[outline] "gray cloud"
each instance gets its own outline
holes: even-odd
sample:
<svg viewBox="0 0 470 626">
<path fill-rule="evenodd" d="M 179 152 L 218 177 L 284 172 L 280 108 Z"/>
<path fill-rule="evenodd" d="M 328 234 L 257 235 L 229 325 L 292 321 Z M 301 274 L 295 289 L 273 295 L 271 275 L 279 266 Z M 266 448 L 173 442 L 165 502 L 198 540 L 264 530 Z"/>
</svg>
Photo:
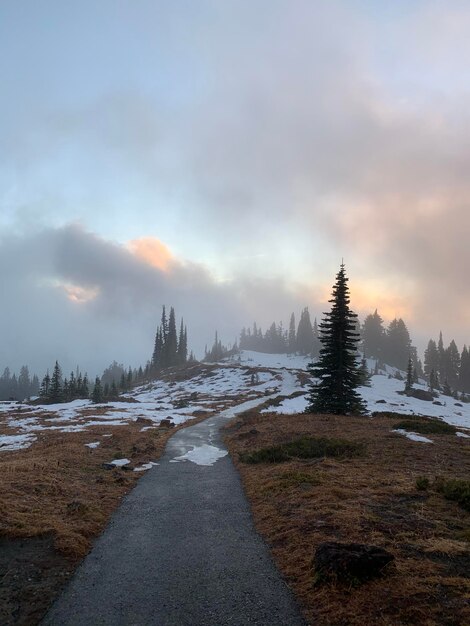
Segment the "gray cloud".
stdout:
<svg viewBox="0 0 470 626">
<path fill-rule="evenodd" d="M 467 36 L 470 12 L 465 2 L 418 2 L 381 20 L 361 2 L 314 3 L 301 0 L 294 2 L 209 2 L 189 16 L 165 11 L 162 28 L 164 41 L 185 42 L 176 55 L 173 43 L 170 57 L 175 63 L 173 94 L 156 94 L 153 89 L 123 87 L 70 108 L 39 107 L 35 115 L 10 129 L 5 159 L 13 160 L 16 184 L 1 208 L 19 216 L 22 228 L 42 218 L 45 224 L 78 218 L 102 233 L 118 224 L 140 223 L 152 233 L 173 230 L 183 252 L 190 246 L 190 257 L 197 260 L 200 249 L 210 250 L 217 270 L 231 254 L 267 253 L 266 262 L 253 264 L 228 285 L 218 283 L 197 263 L 176 265 L 169 276 L 138 261 L 124 248 L 77 229 L 49 230 L 1 244 L 19 259 L 19 272 L 33 266 L 36 272 L 20 290 L 23 297 L 39 293 L 38 272 L 89 287 L 99 285 L 100 296 L 81 308 L 64 301 L 63 294 L 48 286 L 49 301 L 37 303 L 46 323 L 51 306 L 70 308 L 68 326 L 78 335 L 81 322 L 113 320 L 103 335 L 124 333 L 126 319 L 137 318 L 135 326 L 151 334 L 161 302 L 173 302 L 183 314 L 192 315 L 200 344 L 207 328 L 224 325 L 228 335 L 252 317 L 288 316 L 291 302 L 300 303 L 293 281 L 309 279 L 313 307 L 321 310 L 317 293 L 330 285 L 342 255 L 356 284 L 381 283 L 383 290 L 371 294 L 366 305 L 381 308 L 380 294 L 387 290 L 390 311 L 404 301 L 410 322 L 430 336 L 442 327 L 462 343 L 467 340 L 470 297 L 465 289 L 470 253 L 466 240 L 470 231 L 468 73 L 465 65 L 470 49 Z M 285 284 L 277 285 L 279 271 L 284 270 Z M 366 312 L 362 293 L 358 308 Z M 258 279 L 262 272 L 273 280 Z"/>
<path fill-rule="evenodd" d="M 41 372 L 58 358 L 67 370 L 78 364 L 91 372 L 98 371 L 114 359 L 135 365 L 145 362 L 150 355 L 155 331 L 159 322 L 162 304 L 174 305 L 178 316 L 183 316 L 188 326 L 190 345 L 200 355 L 206 343 L 212 343 L 214 330 L 218 329 L 224 341 L 232 341 L 237 337 L 241 327 L 255 319 L 265 324 L 281 312 L 285 320 L 291 308 L 300 308 L 301 295 L 288 290 L 282 282 L 254 280 L 242 283 L 216 283 L 203 266 L 173 259 L 166 271 L 153 267 L 123 246 L 101 238 L 76 225 L 44 230 L 31 236 L 8 237 L 0 241 L 0 277 L 3 287 L 3 305 L 0 311 L 0 327 L 2 331 L 0 366 L 10 365 L 17 369 L 24 362 Z"/>
</svg>

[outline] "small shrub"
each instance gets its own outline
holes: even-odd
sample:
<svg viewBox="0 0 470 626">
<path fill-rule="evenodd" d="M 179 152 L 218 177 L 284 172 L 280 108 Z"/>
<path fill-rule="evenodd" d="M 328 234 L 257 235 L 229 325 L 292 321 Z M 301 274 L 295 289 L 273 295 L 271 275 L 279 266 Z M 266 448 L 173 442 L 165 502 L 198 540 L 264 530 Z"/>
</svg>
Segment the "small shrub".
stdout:
<svg viewBox="0 0 470 626">
<path fill-rule="evenodd" d="M 424 491 L 428 489 L 430 485 L 430 482 L 428 478 L 421 476 L 416 479 L 416 488 L 421 491 Z"/>
<path fill-rule="evenodd" d="M 449 480 L 444 480 L 439 482 L 438 487 L 439 491 L 441 491 L 446 499 L 455 501 L 463 508 L 468 511 L 470 511 L 470 480 L 465 480 L 451 479 Z"/>
<path fill-rule="evenodd" d="M 442 421 L 420 418 L 422 419 L 412 419 L 405 420 L 394 425 L 393 429 L 401 429 L 410 432 L 414 432 L 422 434 L 455 434 L 456 430 L 455 427 Z"/>
<path fill-rule="evenodd" d="M 304 436 L 296 440 L 276 446 L 263 448 L 249 453 L 244 453 L 240 455 L 240 461 L 247 463 L 275 463 L 288 461 L 291 458 L 298 458 L 303 459 L 327 457 L 340 458 L 350 458 L 364 455 L 365 449 L 364 444 L 349 441 L 340 439 L 316 438 L 308 437 Z"/>
<path fill-rule="evenodd" d="M 278 463 L 287 461 L 289 458 L 282 446 L 276 446 L 274 447 L 264 448 L 248 453 L 244 453 L 240 454 L 240 460 L 245 463 L 251 464 L 264 463 Z"/>
</svg>

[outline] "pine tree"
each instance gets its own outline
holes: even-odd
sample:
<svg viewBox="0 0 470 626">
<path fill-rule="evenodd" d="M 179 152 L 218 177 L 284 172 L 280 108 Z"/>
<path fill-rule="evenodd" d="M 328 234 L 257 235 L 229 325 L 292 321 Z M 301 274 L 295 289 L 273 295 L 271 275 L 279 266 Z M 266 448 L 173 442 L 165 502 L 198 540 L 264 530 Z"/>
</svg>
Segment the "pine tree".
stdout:
<svg viewBox="0 0 470 626">
<path fill-rule="evenodd" d="M 47 400 L 49 399 L 50 385 L 51 379 L 49 374 L 48 370 L 42 381 L 39 393 L 40 397 Z"/>
<path fill-rule="evenodd" d="M 295 316 L 293 312 L 292 313 L 290 319 L 288 335 L 288 349 L 290 353 L 294 353 L 296 350 L 296 337 Z"/>
<path fill-rule="evenodd" d="M 444 352 L 443 363 L 443 373 L 444 377 L 448 382 L 451 388 L 454 389 L 458 386 L 460 363 L 460 355 L 454 340 L 452 340 Z"/>
<path fill-rule="evenodd" d="M 429 387 L 431 391 L 433 391 L 439 389 L 439 384 L 436 372 L 436 370 L 432 369 L 429 376 Z"/>
<path fill-rule="evenodd" d="M 309 397 L 308 411 L 318 413 L 343 414 L 362 414 L 366 413 L 366 408 L 360 396 L 356 390 L 361 383 L 361 374 L 357 364 L 357 351 L 358 335 L 355 331 L 357 316 L 349 307 L 350 300 L 344 263 L 342 263 L 338 272 L 331 299 L 332 307 L 330 312 L 325 314 L 320 326 L 320 339 L 322 346 L 318 362 L 310 364 L 308 369 L 311 374 L 319 379 L 318 385 L 312 385 Z"/>
<path fill-rule="evenodd" d="M 60 367 L 57 360 L 56 361 L 50 383 L 49 395 L 49 399 L 53 402 L 60 402 L 62 398 L 62 375 Z"/>
<path fill-rule="evenodd" d="M 305 307 L 301 313 L 300 319 L 297 332 L 297 351 L 303 355 L 311 355 L 314 347 L 314 338 L 310 315 L 307 307 Z"/>
<path fill-rule="evenodd" d="M 428 343 L 427 347 L 424 353 L 424 374 L 429 381 L 431 372 L 432 370 L 435 374 L 439 369 L 439 354 L 436 342 L 431 338 Z"/>
<path fill-rule="evenodd" d="M 98 403 L 102 402 L 103 398 L 103 390 L 102 390 L 100 377 L 97 376 L 95 379 L 95 382 L 92 394 L 92 400 L 94 403 Z"/>
<path fill-rule="evenodd" d="M 399 369 L 405 371 L 407 367 L 408 360 L 411 349 L 411 341 L 409 332 L 403 320 L 401 319 L 395 319 L 390 323 L 386 333 L 385 352 L 384 359 L 386 363 Z"/>
<path fill-rule="evenodd" d="M 465 393 L 470 393 L 470 353 L 466 345 L 464 345 L 461 355 L 460 361 L 459 382 L 459 388 Z"/>
<path fill-rule="evenodd" d="M 368 357 L 373 357 L 381 361 L 384 357 L 385 331 L 383 325 L 383 321 L 376 308 L 375 313 L 369 315 L 365 318 L 362 331 L 363 339 L 363 348 L 364 354 Z"/>
<path fill-rule="evenodd" d="M 177 361 L 179 365 L 184 365 L 187 360 L 187 333 L 186 328 L 184 325 L 183 319 L 181 319 L 179 335 L 177 353 Z"/>
<path fill-rule="evenodd" d="M 445 351 L 443 341 L 442 331 L 440 330 L 438 343 L 437 347 L 438 351 L 438 373 L 440 381 L 445 380 Z"/>
<path fill-rule="evenodd" d="M 408 360 L 407 371 L 407 376 L 405 384 L 405 392 L 408 392 L 412 390 L 413 386 L 413 371 L 414 367 L 413 366 L 413 362 L 411 357 L 410 356 Z"/>
</svg>

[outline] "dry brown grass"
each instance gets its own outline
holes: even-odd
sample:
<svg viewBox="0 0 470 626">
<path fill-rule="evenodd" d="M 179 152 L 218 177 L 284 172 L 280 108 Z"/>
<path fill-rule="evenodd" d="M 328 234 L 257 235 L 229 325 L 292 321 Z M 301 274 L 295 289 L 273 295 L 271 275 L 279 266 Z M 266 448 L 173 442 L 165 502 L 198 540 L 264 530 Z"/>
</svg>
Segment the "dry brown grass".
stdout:
<svg viewBox="0 0 470 626">
<path fill-rule="evenodd" d="M 469 479 L 470 471 L 470 441 L 450 435 L 433 435 L 434 444 L 420 444 L 390 432 L 392 425 L 390 418 L 372 418 L 305 415 L 283 416 L 246 414 L 228 427 L 226 441 L 242 476 L 247 496 L 251 503 L 256 525 L 269 544 L 276 562 L 301 602 L 309 623 L 320 625 L 445 625 L 470 624 L 470 514 L 447 500 L 432 487 L 436 477 Z M 390 550 L 397 558 L 385 577 L 354 588 L 330 584 L 315 586 L 312 560 L 316 547 L 323 541 L 372 543 Z M 303 435 L 342 438 L 366 444 L 366 456 L 341 461 L 333 459 L 293 460 L 285 463 L 249 465 L 239 462 L 239 454 L 288 441 Z M 416 480 L 420 475 L 430 478 L 431 488 L 425 492 L 416 490 Z"/>
<path fill-rule="evenodd" d="M 103 464 L 118 458 L 128 458 L 134 466 L 158 459 L 162 452 L 168 439 L 178 428 L 166 429 L 151 429 L 141 432 L 142 424 L 131 423 L 124 426 L 94 426 L 83 432 L 70 433 L 44 432 L 30 448 L 13 452 L 2 452 L 0 456 L 0 536 L 12 538 L 29 537 L 52 534 L 56 548 L 72 560 L 77 560 L 84 556 L 90 548 L 92 538 L 100 533 L 120 500 L 143 474 L 118 468 L 110 470 L 104 468 Z M 84 443 L 101 440 L 100 447 L 89 449 Z M 111 437 L 101 436 L 112 433 Z"/>
</svg>

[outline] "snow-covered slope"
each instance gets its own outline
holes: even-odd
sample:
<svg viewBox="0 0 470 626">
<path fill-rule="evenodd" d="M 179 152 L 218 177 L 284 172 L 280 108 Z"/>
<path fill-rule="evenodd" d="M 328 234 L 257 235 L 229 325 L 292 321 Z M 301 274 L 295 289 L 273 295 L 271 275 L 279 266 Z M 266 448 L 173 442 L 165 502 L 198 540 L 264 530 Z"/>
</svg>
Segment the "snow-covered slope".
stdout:
<svg viewBox="0 0 470 626">
<path fill-rule="evenodd" d="M 310 358 L 297 355 L 266 354 L 243 350 L 239 355 L 219 364 L 195 366 L 185 372 L 188 380 L 178 380 L 177 376 L 145 385 L 135 389 L 120 401 L 96 405 L 87 400 L 78 400 L 66 404 L 44 405 L 5 402 L 0 404 L 0 451 L 9 451 L 28 447 L 33 444 L 39 434 L 55 431 L 64 432 L 85 431 L 95 426 L 117 426 L 141 419 L 143 429 L 156 428 L 163 419 L 170 419 L 173 424 L 180 424 L 198 415 L 226 411 L 234 415 L 233 408 L 244 403 L 255 406 L 267 399 L 274 403 L 263 411 L 278 414 L 293 414 L 303 412 L 307 406 L 308 381 L 306 370 Z M 452 398 L 441 395 L 438 399 L 441 405 L 398 394 L 404 387 L 404 383 L 392 376 L 393 368 L 387 368 L 388 374 L 372 376 L 371 387 L 362 387 L 360 391 L 370 411 L 392 411 L 400 413 L 434 416 L 456 426 L 470 429 L 470 405 L 457 402 Z M 417 388 L 425 389 L 425 385 L 416 385 Z"/>
</svg>

